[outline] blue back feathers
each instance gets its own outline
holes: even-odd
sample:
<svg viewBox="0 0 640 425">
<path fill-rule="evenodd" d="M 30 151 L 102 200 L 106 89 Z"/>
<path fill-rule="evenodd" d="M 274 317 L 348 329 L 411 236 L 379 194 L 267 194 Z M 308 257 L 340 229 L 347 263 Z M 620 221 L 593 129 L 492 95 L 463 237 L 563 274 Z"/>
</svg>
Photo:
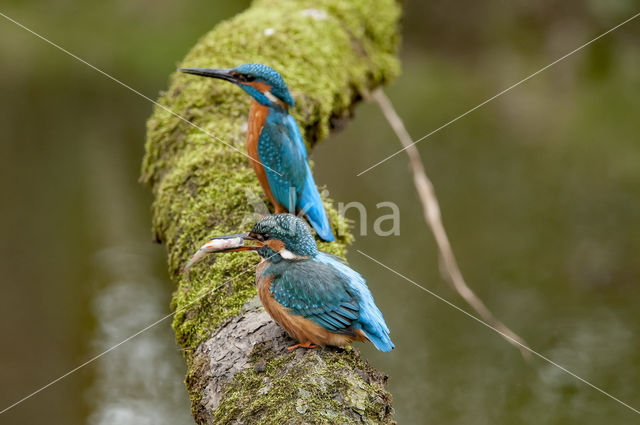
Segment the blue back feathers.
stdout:
<svg viewBox="0 0 640 425">
<path fill-rule="evenodd" d="M 395 347 L 389 336 L 390 331 L 386 324 L 381 312 L 375 304 L 373 297 L 362 276 L 335 257 L 325 253 L 321 252 L 313 258 L 314 260 L 323 264 L 328 264 L 348 280 L 350 290 L 356 295 L 360 309 L 360 316 L 355 324 L 360 329 L 364 332 L 369 340 L 381 351 L 388 352 Z"/>
<path fill-rule="evenodd" d="M 323 240 L 329 242 L 334 240 L 326 212 L 309 166 L 307 152 L 298 126 L 295 120 L 292 116 L 287 114 L 287 120 L 286 125 L 289 132 L 301 151 L 304 152 L 306 176 L 303 187 L 299 195 L 297 208 L 303 211 L 318 234 Z"/>
<path fill-rule="evenodd" d="M 334 240 L 327 215 L 308 163 L 307 151 L 297 124 L 294 118 L 284 109 L 277 107 L 269 108 L 269 113 L 261 132 L 258 143 L 258 155 L 261 162 L 268 167 L 265 171 L 270 188 L 276 200 L 290 212 L 302 211 L 307 217 L 313 227 L 321 238 L 326 241 Z"/>
<path fill-rule="evenodd" d="M 274 239 L 282 241 L 287 249 L 295 254 L 307 256 L 307 259 L 285 260 L 278 256 L 277 262 L 271 261 L 267 252 L 258 252 L 270 262 L 263 272 L 272 278 L 270 290 L 275 300 L 289 309 L 292 314 L 305 316 L 331 332 L 354 335 L 355 330 L 361 330 L 366 336 L 379 350 L 387 352 L 395 347 L 389 337 L 389 330 L 380 311 L 377 307 L 363 277 L 333 256 L 319 251 L 305 222 L 291 214 L 279 214 L 262 218 L 253 228 L 251 233 L 266 239 Z"/>
</svg>

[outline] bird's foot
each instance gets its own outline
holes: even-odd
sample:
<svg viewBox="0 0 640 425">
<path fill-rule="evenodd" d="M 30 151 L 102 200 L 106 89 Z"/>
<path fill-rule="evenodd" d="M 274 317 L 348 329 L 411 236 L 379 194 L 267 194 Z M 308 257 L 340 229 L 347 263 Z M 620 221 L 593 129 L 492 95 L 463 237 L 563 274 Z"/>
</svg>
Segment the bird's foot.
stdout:
<svg viewBox="0 0 640 425">
<path fill-rule="evenodd" d="M 306 348 L 310 349 L 317 348 L 317 346 L 313 344 L 309 341 L 305 342 L 307 343 L 301 344 L 297 344 L 289 347 L 286 349 L 290 351 L 299 347 L 302 348 Z"/>
</svg>

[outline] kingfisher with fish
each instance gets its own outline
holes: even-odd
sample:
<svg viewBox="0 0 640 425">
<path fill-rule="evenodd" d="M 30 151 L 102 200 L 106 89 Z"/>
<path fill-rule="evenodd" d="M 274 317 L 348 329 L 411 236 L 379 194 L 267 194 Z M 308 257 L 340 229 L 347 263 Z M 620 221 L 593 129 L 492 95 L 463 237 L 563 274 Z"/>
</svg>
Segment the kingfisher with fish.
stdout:
<svg viewBox="0 0 640 425">
<path fill-rule="evenodd" d="M 334 239 L 327 215 L 308 163 L 308 154 L 297 123 L 289 111 L 295 104 L 284 80 L 279 73 L 272 68 L 263 64 L 247 63 L 231 69 L 181 68 L 181 72 L 228 81 L 238 86 L 252 97 L 249 114 L 247 136 L 247 151 L 254 170 L 265 194 L 274 207 L 276 214 L 287 212 L 304 214 L 320 238 L 328 243 Z"/>
<path fill-rule="evenodd" d="M 250 232 L 217 237 L 210 240 L 196 253 L 183 269 L 185 273 L 197 262 L 203 259 L 207 254 L 240 251 L 255 251 L 263 258 L 256 270 L 256 282 L 259 296 L 267 313 L 289 333 L 298 343 L 288 349 L 299 347 L 310 348 L 330 346 L 344 347 L 354 341 L 370 341 L 382 352 L 392 351 L 394 345 L 389 337 L 390 331 L 362 276 L 333 255 L 319 251 L 316 242 L 305 221 L 291 214 L 277 214 L 264 217 L 255 224 Z"/>
</svg>

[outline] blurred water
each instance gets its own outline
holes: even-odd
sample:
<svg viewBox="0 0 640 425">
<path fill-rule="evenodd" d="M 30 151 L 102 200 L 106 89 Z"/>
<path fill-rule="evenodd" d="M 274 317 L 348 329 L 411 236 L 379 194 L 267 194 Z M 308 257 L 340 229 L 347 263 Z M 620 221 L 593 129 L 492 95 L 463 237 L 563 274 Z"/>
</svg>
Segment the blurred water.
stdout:
<svg viewBox="0 0 640 425">
<path fill-rule="evenodd" d="M 92 407 L 87 422 L 92 425 L 113 424 L 187 424 L 192 422 L 190 411 L 181 382 L 184 377 L 185 369 L 171 334 L 171 317 L 105 356 L 94 367 L 94 381 L 85 394 L 88 402 Z M 146 325 L 150 325 L 166 315 L 166 293 L 157 289 L 162 286 L 149 261 L 149 248 L 144 246 L 114 246 L 97 253 L 96 261 L 108 281 L 96 288 L 91 310 L 98 324 L 92 339 L 92 352 L 101 353 L 140 331 Z"/>
<path fill-rule="evenodd" d="M 640 405 L 639 280 L 640 211 L 639 144 L 640 76 L 639 25 L 632 23 L 417 145 L 440 198 L 446 228 L 466 279 L 496 315 L 545 355 L 638 409 Z M 0 24 L 0 52 L 3 63 L 0 108 L 0 269 L 3 274 L 3 294 L 0 298 L 0 331 L 4 341 L 0 355 L 0 407 L 6 406 L 168 313 L 171 285 L 167 280 L 164 248 L 151 244 L 148 191 L 137 182 L 149 104 L 5 21 Z M 398 149 L 398 143 L 374 105 L 361 105 L 351 125 L 313 152 L 316 178 L 338 202 L 360 201 L 368 207 L 367 236 L 357 237 L 348 261 L 366 277 L 391 328 L 396 350 L 386 355 L 360 345 L 365 356 L 387 373 L 399 423 L 495 424 L 637 424 L 636 414 L 538 358 L 528 363 L 496 334 L 358 254 L 359 249 L 460 306 L 465 307 L 440 277 L 434 241 L 426 228 L 404 156 L 400 155 L 359 178 L 356 174 Z M 633 14 L 634 1 L 540 2 L 536 3 L 406 2 L 404 73 L 387 91 L 414 138 L 422 136 Z M 5 12 L 25 22 L 152 97 L 166 87 L 166 76 L 196 39 L 219 20 L 246 6 L 240 2 L 155 2 L 153 7 L 119 2 L 61 3 L 44 15 L 41 2 L 8 2 Z M 169 319 L 0 417 L 0 423 L 190 423 L 189 404 L 183 384 L 184 362 L 174 343 Z M 375 237 L 372 221 L 386 212 L 375 208 L 380 201 L 394 201 L 401 210 L 401 236 Z"/>
<path fill-rule="evenodd" d="M 584 79 L 558 91 L 553 84 L 564 77 L 551 73 L 418 145 L 439 196 L 445 223 L 466 279 L 495 313 L 541 353 L 637 408 L 639 404 L 638 290 L 640 268 L 637 261 L 640 183 L 637 166 L 628 165 L 629 158 L 639 159 L 638 128 L 634 117 L 640 104 L 626 93 L 640 81 L 620 63 L 616 72 L 601 80 Z M 362 201 L 375 216 L 377 202 L 395 201 L 401 209 L 401 236 L 382 238 L 370 235 L 358 238 L 348 261 L 368 278 L 391 329 L 397 349 L 388 356 L 364 347 L 367 356 L 389 374 L 399 423 L 550 423 L 636 423 L 636 414 L 539 358 L 529 363 L 494 333 L 355 252 L 359 249 L 462 307 L 467 308 L 441 279 L 433 238 L 425 225 L 405 158 L 400 155 L 359 178 L 354 175 L 398 149 L 398 144 L 373 104 L 360 108 L 353 125 L 317 149 L 313 156 L 320 184 L 326 184 L 337 201 Z M 452 79 L 464 81 L 459 67 L 407 58 L 404 77 L 387 90 L 415 138 L 427 133 L 487 97 L 482 86 L 466 86 L 463 93 L 451 89 Z M 426 111 L 415 107 L 422 98 L 440 107 Z M 619 62 L 638 62 L 640 57 L 635 49 Z M 352 177 L 336 176 L 334 169 L 354 169 Z M 556 73 L 576 72 L 570 63 Z"/>
</svg>

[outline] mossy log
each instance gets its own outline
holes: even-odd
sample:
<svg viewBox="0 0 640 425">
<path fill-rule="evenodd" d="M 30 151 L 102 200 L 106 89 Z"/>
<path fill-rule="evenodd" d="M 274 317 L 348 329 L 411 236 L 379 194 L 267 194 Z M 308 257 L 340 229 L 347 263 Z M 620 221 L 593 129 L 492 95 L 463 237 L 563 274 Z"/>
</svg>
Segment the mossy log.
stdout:
<svg viewBox="0 0 640 425">
<path fill-rule="evenodd" d="M 260 186 L 243 152 L 250 98 L 238 88 L 221 81 L 173 73 L 168 91 L 162 95 L 149 123 L 142 178 L 153 189 L 153 229 L 157 239 L 167 245 L 170 276 L 178 284 L 170 307 L 176 311 L 173 324 L 178 344 L 183 348 L 188 364 L 186 383 L 192 402 L 193 415 L 197 423 L 254 423 L 273 424 L 326 423 L 392 423 L 391 397 L 384 387 L 385 375 L 368 365 L 355 350 L 322 349 L 286 351 L 293 342 L 267 315 L 256 300 L 254 269 L 259 259 L 252 253 L 228 254 L 193 267 L 189 280 L 178 272 L 192 254 L 208 237 L 249 230 L 253 211 L 247 194 L 261 194 Z M 397 59 L 399 4 L 394 0 L 256 0 L 248 10 L 221 24 L 201 39 L 185 58 L 181 66 L 226 68 L 249 62 L 266 63 L 281 72 L 297 104 L 292 112 L 297 119 L 309 148 L 347 120 L 364 92 L 390 81 L 399 71 Z M 321 249 L 344 257 L 351 236 L 328 198 L 324 200 L 338 241 L 319 244 Z M 224 141 L 216 140 L 191 123 Z M 186 122 L 168 110 L 186 118 Z"/>
</svg>

